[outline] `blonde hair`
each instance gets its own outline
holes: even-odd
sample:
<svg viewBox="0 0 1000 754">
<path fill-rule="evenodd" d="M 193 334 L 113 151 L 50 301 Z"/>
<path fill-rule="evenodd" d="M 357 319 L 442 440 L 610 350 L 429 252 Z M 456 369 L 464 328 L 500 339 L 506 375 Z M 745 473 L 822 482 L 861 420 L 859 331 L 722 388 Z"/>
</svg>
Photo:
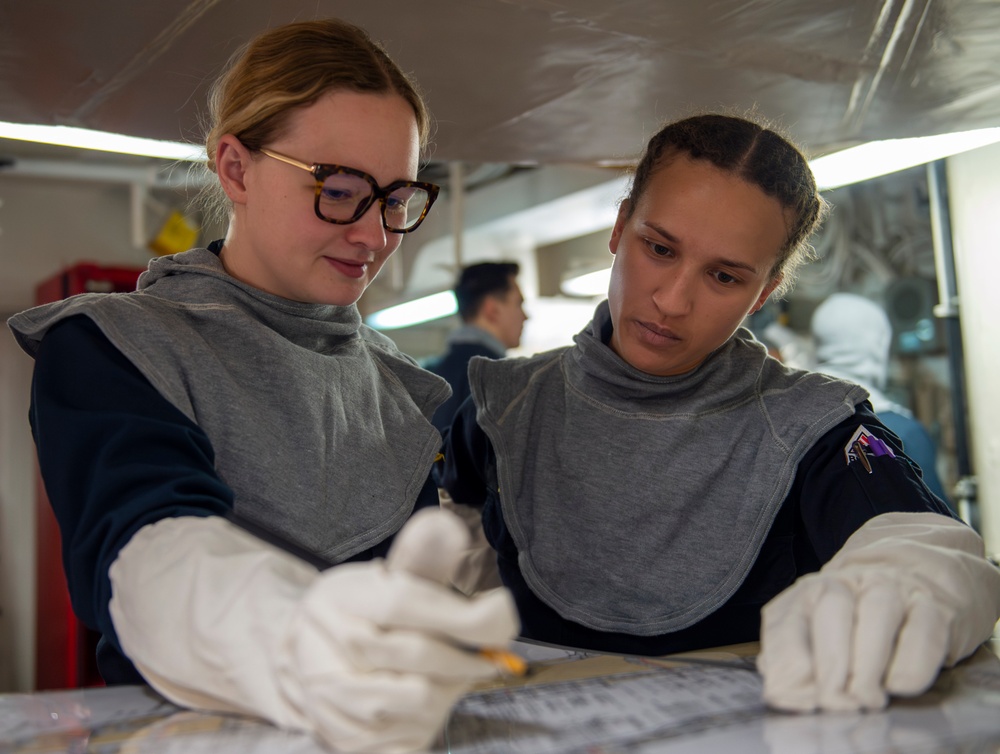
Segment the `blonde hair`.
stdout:
<svg viewBox="0 0 1000 754">
<path fill-rule="evenodd" d="M 248 149 L 256 151 L 280 135 L 292 110 L 311 105 L 330 90 L 344 90 L 376 94 L 398 94 L 410 105 L 416 118 L 421 147 L 426 149 L 430 128 L 430 117 L 416 84 L 389 56 L 385 49 L 360 27 L 339 19 L 323 19 L 294 23 L 274 28 L 262 33 L 235 53 L 223 73 L 214 83 L 209 96 L 209 124 L 205 139 L 208 171 L 216 173 L 215 154 L 221 136 L 231 132 Z M 217 180 L 208 181 L 197 202 L 214 219 L 227 220 L 231 207 Z"/>
</svg>

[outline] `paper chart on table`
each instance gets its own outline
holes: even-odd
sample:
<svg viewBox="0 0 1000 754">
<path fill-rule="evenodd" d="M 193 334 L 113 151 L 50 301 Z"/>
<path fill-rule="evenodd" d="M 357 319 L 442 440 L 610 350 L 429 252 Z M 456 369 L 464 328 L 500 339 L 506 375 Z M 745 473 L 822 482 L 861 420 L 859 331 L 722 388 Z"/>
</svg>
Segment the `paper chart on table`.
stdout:
<svg viewBox="0 0 1000 754">
<path fill-rule="evenodd" d="M 579 751 L 610 751 L 647 740 L 683 735 L 711 726 L 765 714 L 759 675 L 745 669 L 693 664 L 666 668 L 643 666 L 634 672 L 511 688 L 497 688 L 468 695 L 459 702 L 448 725 L 444 750 L 454 754 L 560 754 Z"/>
<path fill-rule="evenodd" d="M 555 682 L 492 688 L 466 695 L 459 703 L 449 723 L 443 750 L 453 754 L 716 754 L 720 752 L 747 754 L 951 754 L 1000 752 L 1000 659 L 985 646 L 953 669 L 945 670 L 931 689 L 915 699 L 894 699 L 887 709 L 875 712 L 788 714 L 765 709 L 761 697 L 762 678 L 753 669 L 753 658 L 720 651 L 661 659 L 586 656 L 558 668 L 559 672 L 577 673 L 577 677 Z M 590 678 L 580 672 L 589 665 L 594 672 Z M 609 667 L 632 671 L 607 673 Z"/>
</svg>

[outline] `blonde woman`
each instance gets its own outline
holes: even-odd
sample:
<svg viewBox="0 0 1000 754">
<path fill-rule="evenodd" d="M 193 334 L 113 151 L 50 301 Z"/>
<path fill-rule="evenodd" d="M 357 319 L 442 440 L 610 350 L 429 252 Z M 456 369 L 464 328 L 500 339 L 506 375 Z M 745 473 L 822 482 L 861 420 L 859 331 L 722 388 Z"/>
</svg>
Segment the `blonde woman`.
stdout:
<svg viewBox="0 0 1000 754">
<path fill-rule="evenodd" d="M 362 325 L 355 303 L 406 234 L 418 229 L 439 189 L 416 178 L 428 131 L 428 114 L 413 84 L 363 30 L 335 19 L 292 24 L 263 33 L 237 56 L 215 87 L 206 149 L 229 219 L 226 237 L 203 248 L 152 261 L 134 294 L 89 294 L 17 314 L 9 323 L 20 343 L 36 359 L 31 420 L 46 488 L 60 524 L 73 606 L 83 621 L 102 632 L 99 667 L 108 683 L 147 682 L 173 701 L 190 707 L 255 714 L 287 727 L 309 731 L 340 750 L 394 752 L 421 748 L 433 739 L 453 702 L 472 682 L 495 671 L 469 647 L 504 644 L 518 629 L 512 604 L 504 590 L 468 600 L 445 586 L 468 536 L 463 524 L 438 509 L 404 526 L 417 509 L 437 506 L 437 491 L 427 478 L 441 438 L 428 419 L 449 393 L 446 382 L 420 369 L 383 337 Z M 244 531 L 247 526 L 284 545 L 278 550 Z M 304 559 L 335 566 L 322 573 Z"/>
</svg>

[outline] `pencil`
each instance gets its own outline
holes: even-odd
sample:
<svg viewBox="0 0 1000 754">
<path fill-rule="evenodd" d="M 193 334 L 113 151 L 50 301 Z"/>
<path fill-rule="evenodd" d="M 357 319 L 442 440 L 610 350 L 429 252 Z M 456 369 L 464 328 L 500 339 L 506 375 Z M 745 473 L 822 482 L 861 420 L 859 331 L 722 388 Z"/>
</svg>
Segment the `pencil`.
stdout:
<svg viewBox="0 0 1000 754">
<path fill-rule="evenodd" d="M 513 676 L 522 676 L 526 674 L 527 670 L 527 664 L 524 659 L 517 655 L 506 650 L 482 648 L 477 651 L 482 657 L 490 661 L 500 669 Z"/>
</svg>

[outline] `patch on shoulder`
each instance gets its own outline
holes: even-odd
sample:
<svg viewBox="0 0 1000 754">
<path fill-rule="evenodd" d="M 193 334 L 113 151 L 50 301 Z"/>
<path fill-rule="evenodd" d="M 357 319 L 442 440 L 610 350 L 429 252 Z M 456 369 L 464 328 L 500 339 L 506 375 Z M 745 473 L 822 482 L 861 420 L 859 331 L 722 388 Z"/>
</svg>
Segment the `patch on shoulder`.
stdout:
<svg viewBox="0 0 1000 754">
<path fill-rule="evenodd" d="M 891 448 L 863 425 L 859 425 L 843 449 L 846 465 L 856 461 L 860 462 L 868 473 L 873 473 L 869 457 L 875 457 L 884 456 L 895 457 Z"/>
</svg>

